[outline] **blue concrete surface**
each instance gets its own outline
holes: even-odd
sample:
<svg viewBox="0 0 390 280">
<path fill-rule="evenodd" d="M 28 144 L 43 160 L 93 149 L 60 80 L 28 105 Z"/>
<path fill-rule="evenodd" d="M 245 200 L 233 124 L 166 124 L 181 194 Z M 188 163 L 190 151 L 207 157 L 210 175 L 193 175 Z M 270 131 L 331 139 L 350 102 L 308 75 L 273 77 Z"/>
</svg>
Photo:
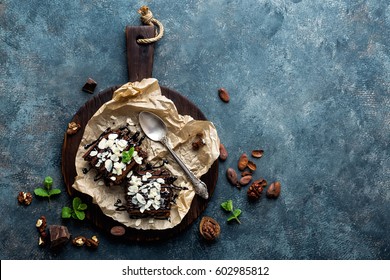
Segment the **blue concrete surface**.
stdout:
<svg viewBox="0 0 390 280">
<path fill-rule="evenodd" d="M 0 0 L 0 112 L 1 116 L 0 205 L 0 259 L 390 259 L 390 23 L 390 6 L 388 0 L 278 0 L 218 1 L 212 0 L 136 1 L 84 0 L 80 1 L 34 0 L 26 1 Z M 60 217 L 60 207 L 71 203 L 65 192 L 51 202 L 35 199 L 29 207 L 19 206 L 15 198 L 19 190 L 33 191 L 47 174 L 54 178 L 56 186 L 65 191 L 60 168 L 61 149 L 64 131 L 73 114 L 92 96 L 79 91 L 87 78 L 92 76 L 98 83 L 98 91 L 127 81 L 124 29 L 126 25 L 140 25 L 137 9 L 144 4 L 148 5 L 165 26 L 167 32 L 155 51 L 154 76 L 162 84 L 180 92 L 194 102 L 217 127 L 221 140 L 229 151 L 229 159 L 220 165 L 220 176 L 214 196 L 204 214 L 215 217 L 221 224 L 222 234 L 217 243 L 207 244 L 198 235 L 198 220 L 181 235 L 160 244 L 121 243 L 110 240 L 87 222 L 63 222 Z M 281 180 L 282 196 L 276 200 L 261 199 L 258 204 L 247 203 L 245 191 L 230 187 L 224 175 L 228 167 L 235 167 L 239 155 L 253 149 L 265 149 L 264 157 L 257 161 L 256 177 L 263 177 L 269 181 Z M 73 235 L 99 236 L 102 244 L 96 252 L 67 246 L 59 255 L 38 247 L 35 221 L 41 215 L 46 215 L 50 224 L 66 224 Z M 218 206 L 226 199 L 233 199 L 235 205 L 242 208 L 241 225 L 225 223 L 227 216 Z M 217 98 L 218 87 L 225 87 L 231 93 L 231 102 L 227 105 Z"/>
</svg>

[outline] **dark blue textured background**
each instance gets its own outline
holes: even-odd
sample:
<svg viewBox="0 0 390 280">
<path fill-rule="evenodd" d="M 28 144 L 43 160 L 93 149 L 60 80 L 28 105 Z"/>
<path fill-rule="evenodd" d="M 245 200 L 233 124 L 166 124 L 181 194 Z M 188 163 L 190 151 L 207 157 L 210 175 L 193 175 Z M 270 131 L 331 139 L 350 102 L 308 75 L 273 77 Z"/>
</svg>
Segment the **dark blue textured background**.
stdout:
<svg viewBox="0 0 390 280">
<path fill-rule="evenodd" d="M 209 0 L 139 1 L 81 0 L 77 1 L 39 0 L 21 1 L 0 1 L 0 93 L 1 99 L 0 220 L 0 259 L 344 259 L 390 259 L 390 89 L 390 6 L 388 0 L 279 0 L 217 1 Z M 162 84 L 178 91 L 195 103 L 216 126 L 220 137 L 230 153 L 228 160 L 220 165 L 220 175 L 215 193 L 204 213 L 216 218 L 221 223 L 222 233 L 217 243 L 207 244 L 198 235 L 198 220 L 182 234 L 160 244 L 119 243 L 105 236 L 87 222 L 61 221 L 60 208 L 71 202 L 65 192 L 60 169 L 61 148 L 66 125 L 73 115 L 91 96 L 80 90 L 87 78 L 92 76 L 98 83 L 97 92 L 111 86 L 125 83 L 127 78 L 124 27 L 128 25 L 140 25 L 137 9 L 146 3 L 166 28 L 165 37 L 156 46 L 153 76 Z M 229 166 L 235 167 L 239 154 L 259 148 L 265 150 L 265 156 L 257 162 L 256 177 L 263 177 L 269 181 L 280 180 L 282 184 L 282 196 L 275 201 L 262 198 L 259 203 L 248 204 L 245 190 L 239 191 L 228 184 L 224 174 Z M 47 216 L 49 224 L 66 224 L 73 235 L 99 236 L 102 245 L 94 252 L 69 245 L 58 255 L 37 246 L 36 219 L 42 214 Z M 31 191 L 36 188 L 47 174 L 64 193 L 50 203 L 36 198 L 29 207 L 18 206 L 16 196 L 20 190 Z M 225 223 L 226 215 L 219 206 L 225 199 L 233 199 L 235 205 L 243 210 L 241 225 Z M 216 90 L 223 85 L 231 93 L 231 101 L 228 105 L 219 100 Z"/>
</svg>

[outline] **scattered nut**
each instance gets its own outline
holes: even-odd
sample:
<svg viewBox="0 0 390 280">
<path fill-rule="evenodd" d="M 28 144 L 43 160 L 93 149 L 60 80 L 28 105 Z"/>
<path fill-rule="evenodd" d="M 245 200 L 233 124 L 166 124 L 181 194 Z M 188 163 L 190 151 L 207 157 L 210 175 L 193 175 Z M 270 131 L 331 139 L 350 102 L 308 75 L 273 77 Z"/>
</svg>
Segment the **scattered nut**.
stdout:
<svg viewBox="0 0 390 280">
<path fill-rule="evenodd" d="M 241 173 L 241 177 L 246 177 L 244 176 L 252 175 L 252 171 L 244 171 L 242 172 Z"/>
<path fill-rule="evenodd" d="M 37 229 L 39 233 L 40 234 L 38 243 L 40 246 L 44 246 L 46 244 L 46 240 L 47 236 L 46 229 L 47 224 L 45 216 L 41 216 L 38 220 L 37 218 L 36 225 L 35 223 Z"/>
<path fill-rule="evenodd" d="M 242 186 L 246 186 L 245 185 L 249 184 L 252 179 L 252 176 L 250 175 L 248 175 L 243 177 L 239 180 L 239 184 Z"/>
<path fill-rule="evenodd" d="M 242 171 L 247 167 L 248 162 L 248 158 L 246 153 L 243 153 L 240 157 L 239 161 L 238 162 L 238 168 L 241 172 Z"/>
<path fill-rule="evenodd" d="M 237 175 L 236 171 L 232 168 L 228 168 L 226 174 L 228 180 L 232 185 L 237 186 L 238 186 L 238 182 Z"/>
<path fill-rule="evenodd" d="M 227 90 L 223 88 L 219 88 L 221 89 L 218 89 L 218 93 L 220 98 L 223 102 L 228 103 L 230 99 L 230 98 L 229 94 Z"/>
<path fill-rule="evenodd" d="M 99 241 L 96 236 L 91 237 L 93 238 L 87 239 L 86 240 L 86 245 L 91 248 L 94 249 L 96 249 L 99 245 Z"/>
<path fill-rule="evenodd" d="M 264 189 L 267 185 L 267 181 L 265 179 L 261 178 L 259 179 L 254 181 L 253 183 L 257 184 L 263 187 Z"/>
<path fill-rule="evenodd" d="M 203 133 L 197 133 L 194 142 L 192 142 L 192 149 L 196 151 L 200 149 L 200 148 L 206 144 L 205 140 L 203 138 Z"/>
<path fill-rule="evenodd" d="M 18 196 L 17 197 L 18 202 L 21 204 L 27 205 L 27 206 L 31 204 L 32 200 L 32 194 L 29 192 L 19 192 Z"/>
<path fill-rule="evenodd" d="M 123 236 L 125 234 L 126 230 L 123 226 L 115 226 L 111 228 L 110 233 L 115 236 Z"/>
<path fill-rule="evenodd" d="M 38 219 L 36 223 L 36 227 L 39 228 L 42 224 L 43 223 L 42 219 Z"/>
<path fill-rule="evenodd" d="M 255 171 L 256 169 L 257 168 L 255 163 L 251 161 L 248 161 L 247 167 L 252 171 Z"/>
<path fill-rule="evenodd" d="M 228 153 L 225 147 L 221 142 L 219 148 L 220 153 L 219 158 L 221 161 L 225 161 L 227 159 L 228 155 Z"/>
<path fill-rule="evenodd" d="M 203 139 L 199 139 L 198 141 L 192 143 L 192 146 L 193 150 L 197 151 L 198 150 L 203 146 L 205 145 L 205 143 Z"/>
<path fill-rule="evenodd" d="M 257 200 L 260 198 L 264 188 L 267 184 L 266 180 L 265 180 L 261 178 L 261 179 L 254 181 L 248 189 L 247 193 L 248 199 L 253 200 Z"/>
<path fill-rule="evenodd" d="M 264 151 L 262 150 L 253 150 L 251 154 L 253 156 L 251 157 L 257 158 L 261 158 L 263 155 Z"/>
<path fill-rule="evenodd" d="M 87 239 L 83 236 L 79 236 L 77 237 L 72 240 L 72 244 L 79 247 L 83 246 L 86 242 Z"/>
<path fill-rule="evenodd" d="M 77 133 L 77 132 L 81 127 L 81 125 L 75 122 L 70 122 L 68 125 L 67 133 L 68 135 L 72 135 L 76 133 Z"/>
<path fill-rule="evenodd" d="M 204 216 L 201 220 L 199 228 L 200 232 L 200 233 L 206 240 L 211 241 L 216 239 L 220 234 L 220 226 L 217 221 L 210 217 Z"/>
<path fill-rule="evenodd" d="M 269 198 L 277 198 L 280 194 L 281 190 L 281 186 L 280 182 L 276 181 L 271 184 L 267 190 L 266 195 Z"/>
<path fill-rule="evenodd" d="M 45 216 L 41 216 L 38 220 L 37 218 L 36 225 L 37 229 L 38 227 L 39 232 L 42 232 L 42 230 L 45 230 L 47 225 L 46 218 Z"/>
<path fill-rule="evenodd" d="M 44 239 L 40 236 L 38 240 L 38 245 L 40 246 L 44 246 L 45 244 L 45 243 Z"/>
</svg>

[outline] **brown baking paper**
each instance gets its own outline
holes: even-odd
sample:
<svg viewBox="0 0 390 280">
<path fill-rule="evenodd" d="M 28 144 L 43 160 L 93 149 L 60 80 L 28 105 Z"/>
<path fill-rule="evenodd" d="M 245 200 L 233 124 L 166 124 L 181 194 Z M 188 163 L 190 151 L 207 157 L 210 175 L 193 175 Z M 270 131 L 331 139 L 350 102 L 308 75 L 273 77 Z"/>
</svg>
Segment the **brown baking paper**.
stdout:
<svg viewBox="0 0 390 280">
<path fill-rule="evenodd" d="M 176 204 L 172 206 L 170 220 L 160 220 L 148 218 L 140 219 L 130 219 L 126 211 L 116 211 L 115 204 L 119 198 L 125 205 L 125 192 L 123 186 L 106 187 L 102 182 L 92 180 L 96 174 L 94 169 L 85 174 L 81 170 L 88 167 L 88 163 L 82 157 L 86 151 L 83 146 L 95 140 L 108 127 L 114 129 L 129 123 L 133 126 L 132 131 L 137 130 L 142 131 L 138 123 L 138 114 L 145 110 L 156 114 L 163 119 L 168 129 L 168 139 L 173 148 L 191 170 L 198 178 L 207 172 L 219 155 L 219 140 L 216 129 L 211 122 L 195 120 L 190 116 L 179 115 L 175 105 L 172 101 L 161 94 L 161 90 L 156 79 L 150 78 L 137 82 L 125 84 L 114 92 L 113 98 L 99 109 L 89 121 L 85 128 L 83 137 L 76 155 L 76 166 L 77 174 L 73 188 L 92 197 L 94 203 L 100 207 L 104 214 L 128 227 L 148 230 L 152 229 L 159 230 L 171 228 L 179 224 L 190 209 L 191 203 L 195 193 L 192 186 L 179 166 L 164 147 L 160 143 L 154 142 L 146 138 L 142 144 L 142 148 L 148 152 L 148 161 L 153 163 L 159 162 L 163 159 L 168 159 L 169 163 L 165 166 L 179 179 L 175 180 L 175 185 L 189 189 L 180 191 Z M 191 144 L 199 132 L 203 132 L 205 144 L 200 150 L 194 151 Z"/>
</svg>

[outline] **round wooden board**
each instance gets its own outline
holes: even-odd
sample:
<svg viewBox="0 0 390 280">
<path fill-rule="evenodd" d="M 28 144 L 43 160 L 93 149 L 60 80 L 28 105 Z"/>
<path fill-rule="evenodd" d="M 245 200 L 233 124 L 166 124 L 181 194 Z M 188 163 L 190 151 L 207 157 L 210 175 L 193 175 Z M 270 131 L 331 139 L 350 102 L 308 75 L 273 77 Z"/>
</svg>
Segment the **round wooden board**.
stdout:
<svg viewBox="0 0 390 280">
<path fill-rule="evenodd" d="M 171 229 L 161 230 L 139 230 L 132 228 L 126 228 L 126 232 L 124 236 L 118 238 L 110 235 L 110 229 L 115 226 L 122 224 L 103 214 L 101 210 L 97 205 L 92 203 L 92 199 L 87 195 L 79 192 L 72 188 L 76 174 L 75 159 L 84 131 L 86 125 L 90 119 L 101 106 L 112 98 L 113 93 L 119 86 L 106 89 L 84 104 L 71 120 L 81 124 L 81 129 L 75 135 L 68 135 L 65 133 L 62 151 L 62 172 L 65 184 L 69 195 L 74 196 L 79 196 L 88 203 L 87 218 L 101 230 L 114 238 L 132 241 L 154 241 L 166 239 L 176 235 L 184 230 L 197 219 L 207 206 L 208 200 L 205 200 L 196 195 L 193 200 L 189 211 L 180 224 Z M 175 91 L 165 87 L 161 87 L 162 94 L 172 100 L 175 104 L 180 114 L 185 115 L 189 115 L 198 120 L 206 120 L 204 114 L 190 101 Z M 207 184 L 210 199 L 214 191 L 218 177 L 218 160 L 216 160 L 207 173 L 201 179 Z"/>
</svg>

